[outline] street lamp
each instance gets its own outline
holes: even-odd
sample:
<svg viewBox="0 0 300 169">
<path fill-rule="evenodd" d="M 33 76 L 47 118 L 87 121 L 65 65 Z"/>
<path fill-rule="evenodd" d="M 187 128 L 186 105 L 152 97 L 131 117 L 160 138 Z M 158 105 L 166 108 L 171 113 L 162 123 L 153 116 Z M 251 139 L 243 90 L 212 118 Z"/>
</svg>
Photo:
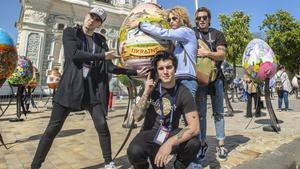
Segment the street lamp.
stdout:
<svg viewBox="0 0 300 169">
<path fill-rule="evenodd" d="M 198 8 L 198 0 L 195 0 L 195 7 L 197 11 Z"/>
</svg>

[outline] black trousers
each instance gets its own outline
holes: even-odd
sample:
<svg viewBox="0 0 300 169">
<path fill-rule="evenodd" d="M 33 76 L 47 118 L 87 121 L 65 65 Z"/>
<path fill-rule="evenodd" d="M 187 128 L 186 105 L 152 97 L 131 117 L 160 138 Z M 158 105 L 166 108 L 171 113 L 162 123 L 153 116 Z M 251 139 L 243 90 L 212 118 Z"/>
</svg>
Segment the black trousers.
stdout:
<svg viewBox="0 0 300 169">
<path fill-rule="evenodd" d="M 129 146 L 127 150 L 127 154 L 130 162 L 134 167 L 134 169 L 147 169 L 149 168 L 148 159 L 149 158 L 153 169 L 162 169 L 165 167 L 157 167 L 154 163 L 155 157 L 160 147 L 161 146 L 153 142 L 153 140 L 155 136 L 157 131 L 155 130 L 148 130 L 146 131 L 142 131 L 139 133 L 137 135 L 132 141 Z M 200 149 L 200 143 L 197 137 L 193 137 L 193 138 L 177 146 L 172 148 L 172 150 L 171 154 L 177 154 L 176 159 L 174 163 L 174 168 L 177 169 L 184 169 L 195 159 L 199 149 Z M 171 136 L 176 134 L 181 130 L 179 129 L 174 130 L 176 131 L 171 132 Z"/>
<path fill-rule="evenodd" d="M 65 120 L 71 111 L 71 109 L 65 107 L 57 103 L 53 102 L 53 108 L 49 123 L 42 137 L 41 138 L 32 163 L 31 166 L 32 169 L 36 169 L 40 168 L 46 157 L 49 151 L 55 137 L 59 132 L 64 124 Z M 99 140 L 102 151 L 102 153 L 106 163 L 112 161 L 111 152 L 111 139 L 109 129 L 106 121 L 105 114 L 105 109 L 103 104 L 99 104 L 84 106 L 85 109 L 88 110 L 92 118 L 99 137 Z"/>
<path fill-rule="evenodd" d="M 252 117 L 252 98 L 254 98 L 255 114 L 260 114 L 261 108 L 261 102 L 260 104 L 261 100 L 259 94 L 255 93 L 252 93 L 248 95 L 247 105 L 247 109 L 246 116 L 248 117 Z"/>
</svg>

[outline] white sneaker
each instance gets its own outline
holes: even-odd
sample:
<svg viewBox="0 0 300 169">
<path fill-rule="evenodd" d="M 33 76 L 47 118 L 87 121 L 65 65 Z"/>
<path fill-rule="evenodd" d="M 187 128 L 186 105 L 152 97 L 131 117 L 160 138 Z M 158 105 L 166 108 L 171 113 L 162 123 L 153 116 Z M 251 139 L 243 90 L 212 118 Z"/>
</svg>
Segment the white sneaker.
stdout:
<svg viewBox="0 0 300 169">
<path fill-rule="evenodd" d="M 106 167 L 103 168 L 108 169 L 117 169 L 114 162 L 113 161 L 108 164 L 104 166 Z"/>
<path fill-rule="evenodd" d="M 201 164 L 193 163 L 194 162 L 190 163 L 190 165 L 186 168 L 189 169 L 203 169 L 202 165 Z"/>
</svg>

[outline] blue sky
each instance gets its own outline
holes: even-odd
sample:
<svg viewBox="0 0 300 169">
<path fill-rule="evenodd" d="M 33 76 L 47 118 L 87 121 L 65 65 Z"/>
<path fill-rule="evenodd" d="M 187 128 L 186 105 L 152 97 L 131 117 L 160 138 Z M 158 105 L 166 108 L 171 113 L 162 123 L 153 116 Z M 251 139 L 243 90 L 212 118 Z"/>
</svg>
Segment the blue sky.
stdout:
<svg viewBox="0 0 300 169">
<path fill-rule="evenodd" d="M 250 27 L 250 32 L 258 32 L 263 19 L 265 18 L 265 14 L 268 13 L 273 14 L 280 9 L 286 10 L 293 16 L 298 19 L 300 19 L 300 1 L 298 0 L 242 0 L 198 0 L 198 5 L 207 7 L 211 10 L 212 14 L 212 26 L 219 29 L 219 23 L 217 17 L 220 13 L 221 14 L 231 15 L 232 12 L 238 10 L 244 11 L 244 13 L 251 16 Z M 14 25 L 17 20 L 18 20 L 20 11 L 20 5 L 19 0 L 1 0 L 0 13 L 0 27 L 4 29 L 11 35 L 15 41 L 17 37 L 17 31 Z M 157 0 L 159 4 L 168 9 L 177 6 L 183 6 L 189 11 L 189 15 L 192 21 L 193 19 L 193 14 L 195 10 L 195 0 Z"/>
<path fill-rule="evenodd" d="M 231 15 L 233 11 L 237 10 L 242 11 L 247 15 L 251 16 L 250 27 L 250 31 L 254 33 L 260 31 L 259 28 L 265 18 L 265 13 L 273 14 L 277 11 L 281 9 L 288 11 L 291 15 L 298 19 L 300 18 L 300 1 L 298 0 L 240 0 L 198 0 L 198 7 L 204 6 L 210 9 L 212 14 L 212 24 L 211 26 L 219 29 L 220 28 L 218 19 L 217 18 L 219 14 Z M 195 0 L 157 0 L 159 4 L 168 9 L 173 7 L 177 5 L 185 7 L 189 12 L 189 16 L 191 20 L 194 20 Z"/>
</svg>

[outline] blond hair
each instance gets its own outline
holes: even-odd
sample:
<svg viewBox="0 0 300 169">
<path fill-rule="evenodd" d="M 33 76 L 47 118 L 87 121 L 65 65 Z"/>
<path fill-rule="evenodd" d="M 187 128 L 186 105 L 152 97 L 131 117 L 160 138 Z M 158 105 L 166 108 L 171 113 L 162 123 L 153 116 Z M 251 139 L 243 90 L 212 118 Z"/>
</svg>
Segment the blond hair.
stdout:
<svg viewBox="0 0 300 169">
<path fill-rule="evenodd" d="M 170 15 L 170 13 L 171 13 L 179 17 L 179 19 L 184 23 L 182 24 L 190 28 L 192 27 L 192 25 L 189 19 L 186 9 L 182 7 L 175 7 L 173 8 L 168 11 L 168 15 Z"/>
</svg>

